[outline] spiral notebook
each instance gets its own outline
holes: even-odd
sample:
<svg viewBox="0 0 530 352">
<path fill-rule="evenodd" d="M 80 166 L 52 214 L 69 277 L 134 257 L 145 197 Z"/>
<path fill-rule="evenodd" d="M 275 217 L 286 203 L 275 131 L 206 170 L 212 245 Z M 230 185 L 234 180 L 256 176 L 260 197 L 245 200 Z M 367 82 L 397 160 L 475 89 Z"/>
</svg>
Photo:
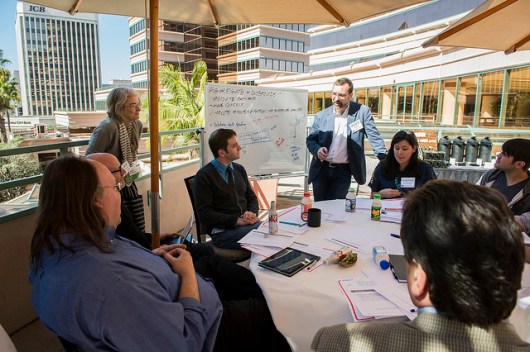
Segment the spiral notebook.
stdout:
<svg viewBox="0 0 530 352">
<path fill-rule="evenodd" d="M 279 273 L 290 277 L 306 267 L 319 260 L 319 256 L 288 247 L 271 256 L 258 263 L 259 266 Z"/>
</svg>

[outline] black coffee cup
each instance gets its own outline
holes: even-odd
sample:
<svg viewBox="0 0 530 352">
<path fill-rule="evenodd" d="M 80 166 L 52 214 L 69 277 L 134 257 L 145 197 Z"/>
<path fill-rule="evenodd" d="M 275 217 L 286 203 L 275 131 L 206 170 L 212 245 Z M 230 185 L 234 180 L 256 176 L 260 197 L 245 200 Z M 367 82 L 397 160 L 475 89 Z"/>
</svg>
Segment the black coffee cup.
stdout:
<svg viewBox="0 0 530 352">
<path fill-rule="evenodd" d="M 307 223 L 309 227 L 319 227 L 321 224 L 321 209 L 315 208 L 309 208 L 307 212 L 303 212 L 301 216 L 301 219 Z"/>
</svg>

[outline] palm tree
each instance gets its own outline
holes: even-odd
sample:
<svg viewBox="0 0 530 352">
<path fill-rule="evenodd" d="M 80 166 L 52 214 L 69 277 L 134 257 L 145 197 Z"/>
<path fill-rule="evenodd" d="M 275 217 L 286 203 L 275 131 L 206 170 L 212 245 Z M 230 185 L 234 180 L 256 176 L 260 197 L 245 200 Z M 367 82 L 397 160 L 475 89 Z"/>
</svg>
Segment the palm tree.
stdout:
<svg viewBox="0 0 530 352">
<path fill-rule="evenodd" d="M 0 61 L 0 142 L 7 142 L 7 134 L 5 124 L 5 115 L 8 119 L 8 126 L 10 131 L 9 114 L 9 110 L 13 109 L 12 103 L 15 102 L 20 101 L 20 96 L 17 88 L 16 87 L 17 82 L 10 72 L 5 66 L 7 64 L 11 61 L 2 58 Z"/>
<path fill-rule="evenodd" d="M 159 105 L 160 125 L 160 131 L 184 129 L 203 126 L 204 122 L 204 118 L 201 113 L 204 105 L 204 89 L 207 78 L 207 64 L 203 61 L 199 61 L 195 63 L 190 80 L 186 79 L 180 68 L 168 65 L 163 67 L 160 71 L 160 81 L 168 93 L 161 97 Z M 194 143 L 198 143 L 198 136 L 194 133 L 189 133 L 176 139 L 173 145 Z"/>
</svg>

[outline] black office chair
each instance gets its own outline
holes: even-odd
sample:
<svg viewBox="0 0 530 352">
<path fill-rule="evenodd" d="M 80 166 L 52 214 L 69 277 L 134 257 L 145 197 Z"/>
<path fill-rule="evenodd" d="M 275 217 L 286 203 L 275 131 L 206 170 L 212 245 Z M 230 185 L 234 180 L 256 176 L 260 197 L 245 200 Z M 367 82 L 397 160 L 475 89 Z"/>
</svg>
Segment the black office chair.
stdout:
<svg viewBox="0 0 530 352">
<path fill-rule="evenodd" d="M 251 253 L 247 250 L 243 249 L 228 249 L 220 248 L 216 246 L 210 241 L 206 242 L 206 238 L 207 234 L 203 225 L 200 221 L 196 208 L 195 202 L 193 194 L 193 181 L 196 176 L 191 176 L 184 179 L 187 190 L 189 195 L 193 210 L 193 215 L 195 219 L 197 242 L 203 242 L 203 236 L 206 243 L 211 246 L 216 254 L 221 256 L 231 261 L 236 263 L 244 261 L 250 258 Z"/>
</svg>

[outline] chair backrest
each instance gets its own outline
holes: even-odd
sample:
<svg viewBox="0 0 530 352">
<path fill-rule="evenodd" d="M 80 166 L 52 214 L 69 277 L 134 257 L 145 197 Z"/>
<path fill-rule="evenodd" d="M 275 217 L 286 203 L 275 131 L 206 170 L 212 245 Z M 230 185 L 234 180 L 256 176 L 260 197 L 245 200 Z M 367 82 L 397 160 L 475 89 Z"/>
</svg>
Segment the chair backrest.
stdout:
<svg viewBox="0 0 530 352">
<path fill-rule="evenodd" d="M 202 242 L 202 235 L 205 235 L 204 230 L 205 227 L 200 223 L 200 221 L 196 207 L 196 206 L 193 193 L 193 182 L 195 177 L 194 175 L 183 179 L 185 180 L 184 181 L 189 195 L 193 211 L 193 213 L 195 220 L 196 227 L 197 239 L 198 242 Z"/>
<path fill-rule="evenodd" d="M 250 257 L 250 252 L 244 249 L 227 249 L 219 248 L 214 245 L 210 242 L 207 243 L 214 248 L 215 253 L 231 261 L 236 262 L 240 262 L 246 260 Z M 197 233 L 197 241 L 202 243 L 202 235 L 206 235 L 203 229 L 205 228 L 201 223 L 197 211 L 193 194 L 193 183 L 195 176 L 191 176 L 184 179 L 193 209 L 193 214 L 195 218 L 196 229 Z"/>
<path fill-rule="evenodd" d="M 260 212 L 259 217 L 261 218 L 267 215 L 270 208 L 271 201 L 277 201 L 277 195 L 279 179 L 270 179 L 258 180 L 251 177 L 250 176 L 249 181 L 251 186 L 258 200 L 258 204 Z"/>
</svg>

